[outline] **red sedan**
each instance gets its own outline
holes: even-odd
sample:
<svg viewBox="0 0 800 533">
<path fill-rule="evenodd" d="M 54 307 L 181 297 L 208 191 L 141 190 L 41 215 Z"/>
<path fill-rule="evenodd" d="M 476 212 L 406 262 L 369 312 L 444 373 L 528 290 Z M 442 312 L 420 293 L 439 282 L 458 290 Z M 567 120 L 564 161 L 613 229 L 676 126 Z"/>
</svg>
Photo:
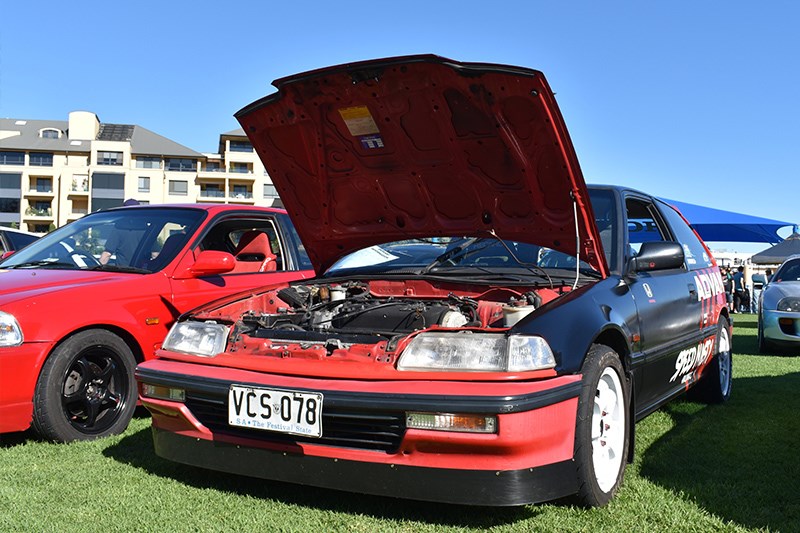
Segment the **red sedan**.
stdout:
<svg viewBox="0 0 800 533">
<path fill-rule="evenodd" d="M 312 266 L 286 213 L 278 209 L 224 205 L 151 206 L 122 207 L 93 213 L 55 231 L 0 263 L 0 432 L 22 431 L 32 426 L 42 437 L 57 441 L 87 440 L 120 432 L 126 428 L 136 404 L 135 364 L 152 357 L 177 316 L 205 302 L 262 285 L 313 276 Z"/>
</svg>

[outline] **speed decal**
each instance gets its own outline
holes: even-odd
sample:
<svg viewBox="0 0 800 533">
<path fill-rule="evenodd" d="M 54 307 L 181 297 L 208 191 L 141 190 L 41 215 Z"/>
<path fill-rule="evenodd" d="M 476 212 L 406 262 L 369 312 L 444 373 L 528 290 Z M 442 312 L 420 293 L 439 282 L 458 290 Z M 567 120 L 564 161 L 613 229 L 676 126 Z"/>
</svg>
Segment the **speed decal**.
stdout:
<svg viewBox="0 0 800 533">
<path fill-rule="evenodd" d="M 681 351 L 678 355 L 675 364 L 675 372 L 672 376 L 669 381 L 674 382 L 680 375 L 682 383 L 690 379 L 694 370 L 704 366 L 711 356 L 715 340 L 715 335 L 702 341 L 696 346 Z"/>
</svg>

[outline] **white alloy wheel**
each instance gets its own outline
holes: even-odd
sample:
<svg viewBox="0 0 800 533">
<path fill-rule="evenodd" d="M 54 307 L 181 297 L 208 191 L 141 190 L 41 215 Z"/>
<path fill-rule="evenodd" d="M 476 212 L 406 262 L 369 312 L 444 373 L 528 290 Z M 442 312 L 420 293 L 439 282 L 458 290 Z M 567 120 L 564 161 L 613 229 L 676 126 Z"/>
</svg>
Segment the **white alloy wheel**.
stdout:
<svg viewBox="0 0 800 533">
<path fill-rule="evenodd" d="M 719 367 L 719 371 L 720 389 L 723 396 L 727 397 L 730 391 L 732 376 L 731 346 L 728 328 L 723 327 L 719 330 L 718 345 L 718 353 L 717 355 Z"/>
<path fill-rule="evenodd" d="M 602 492 L 610 492 L 617 482 L 625 451 L 626 416 L 623 389 L 618 375 L 614 368 L 606 367 L 600 377 L 595 395 L 591 427 L 592 459 L 597 483 Z"/>
</svg>

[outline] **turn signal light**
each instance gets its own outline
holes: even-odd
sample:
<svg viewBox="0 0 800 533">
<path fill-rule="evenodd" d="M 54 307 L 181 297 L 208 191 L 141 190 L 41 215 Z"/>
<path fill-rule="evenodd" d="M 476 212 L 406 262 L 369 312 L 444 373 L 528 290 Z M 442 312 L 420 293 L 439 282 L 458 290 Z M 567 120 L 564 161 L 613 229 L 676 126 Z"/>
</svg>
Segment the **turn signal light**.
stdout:
<svg viewBox="0 0 800 533">
<path fill-rule="evenodd" d="M 185 402 L 185 391 L 184 389 L 161 386 L 144 383 L 142 386 L 142 395 L 143 397 L 167 400 L 181 402 Z"/>
<path fill-rule="evenodd" d="M 495 416 L 491 416 L 468 414 L 431 413 L 409 412 L 406 415 L 406 428 L 460 432 L 485 433 L 497 433 L 497 420 Z"/>
</svg>

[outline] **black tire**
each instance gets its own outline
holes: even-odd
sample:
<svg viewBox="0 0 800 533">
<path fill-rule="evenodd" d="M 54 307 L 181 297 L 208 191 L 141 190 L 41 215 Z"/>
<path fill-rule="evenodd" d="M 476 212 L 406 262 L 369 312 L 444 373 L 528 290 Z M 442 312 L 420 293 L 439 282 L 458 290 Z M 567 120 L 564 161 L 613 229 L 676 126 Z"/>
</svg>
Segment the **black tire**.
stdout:
<svg viewBox="0 0 800 533">
<path fill-rule="evenodd" d="M 34 396 L 33 429 L 44 438 L 59 442 L 66 442 L 96 439 L 124 431 L 130 421 L 136 405 L 137 391 L 134 376 L 136 361 L 128 345 L 118 336 L 108 331 L 96 329 L 77 333 L 63 341 L 46 360 L 36 385 Z"/>
<path fill-rule="evenodd" d="M 758 348 L 759 353 L 767 354 L 771 353 L 773 349 L 766 339 L 764 338 L 763 325 L 760 314 L 759 313 L 758 326 L 758 332 L 757 336 Z"/>
<path fill-rule="evenodd" d="M 575 457 L 579 486 L 577 497 L 580 504 L 589 507 L 603 506 L 613 498 L 622 483 L 627 462 L 630 433 L 629 386 L 618 354 L 609 347 L 602 345 L 593 345 L 587 355 L 582 368 L 583 382 L 579 400 L 575 439 Z"/>
<path fill-rule="evenodd" d="M 730 329 L 726 318 L 720 316 L 713 357 L 699 382 L 689 390 L 688 399 L 711 404 L 717 404 L 726 402 L 730 399 L 732 386 L 732 362 Z"/>
</svg>

